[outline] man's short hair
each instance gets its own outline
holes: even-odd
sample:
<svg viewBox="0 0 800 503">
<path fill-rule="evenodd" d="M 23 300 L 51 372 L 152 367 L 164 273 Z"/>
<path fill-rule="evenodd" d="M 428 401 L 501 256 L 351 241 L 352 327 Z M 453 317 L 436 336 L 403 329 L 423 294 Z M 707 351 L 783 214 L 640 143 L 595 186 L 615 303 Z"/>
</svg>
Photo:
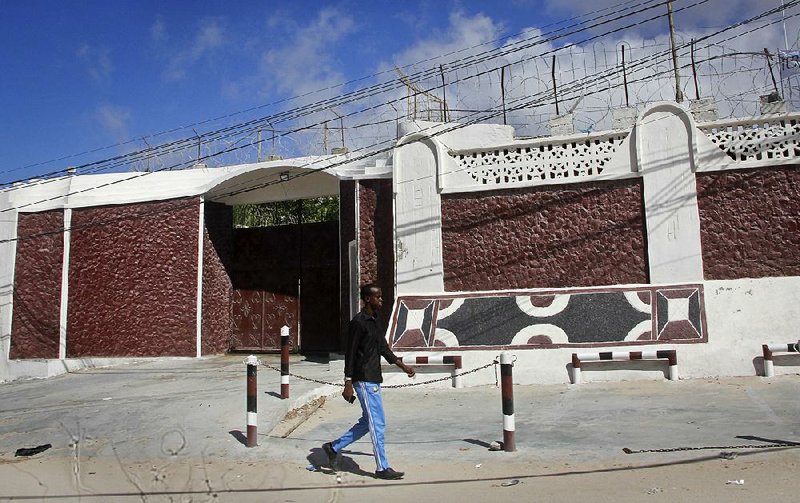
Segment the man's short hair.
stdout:
<svg viewBox="0 0 800 503">
<path fill-rule="evenodd" d="M 366 301 L 372 293 L 372 290 L 381 290 L 378 286 L 373 283 L 368 283 L 361 286 L 360 291 L 360 298 L 362 301 Z"/>
</svg>

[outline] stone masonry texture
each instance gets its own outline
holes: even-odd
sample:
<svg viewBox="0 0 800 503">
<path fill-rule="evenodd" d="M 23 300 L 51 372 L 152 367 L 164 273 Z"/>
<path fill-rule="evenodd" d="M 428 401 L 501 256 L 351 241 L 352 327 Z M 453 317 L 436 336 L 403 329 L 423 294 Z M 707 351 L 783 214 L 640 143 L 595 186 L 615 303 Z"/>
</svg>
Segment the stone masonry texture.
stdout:
<svg viewBox="0 0 800 503">
<path fill-rule="evenodd" d="M 360 280 L 361 284 L 370 283 L 375 283 L 382 289 L 384 308 L 384 313 L 390 313 L 394 298 L 394 262 L 392 181 L 384 179 L 364 180 L 360 182 L 359 203 L 359 212 Z"/>
<path fill-rule="evenodd" d="M 796 166 L 717 172 L 697 175 L 697 185 L 705 279 L 710 280 L 800 275 L 800 167 Z"/>
<path fill-rule="evenodd" d="M 69 295 L 67 357 L 105 356 L 110 357 L 169 356 L 196 356 L 196 312 L 197 290 L 199 198 L 185 198 L 128 205 L 96 207 L 74 210 L 69 275 Z"/>
<path fill-rule="evenodd" d="M 601 182 L 442 196 L 442 234 L 445 290 L 450 291 L 463 291 L 594 286 L 648 282 L 641 180 Z"/>
<path fill-rule="evenodd" d="M 59 332 L 63 251 L 63 210 L 36 213 L 19 213 L 18 218 L 18 236 L 15 265 L 12 329 L 10 352 L 10 359 L 36 358 L 59 358 Z"/>
<path fill-rule="evenodd" d="M 201 350 L 203 355 L 228 351 L 233 334 L 231 262 L 233 258 L 233 234 L 232 207 L 222 204 L 205 202 L 205 214 L 202 307 L 202 337 Z"/>
</svg>

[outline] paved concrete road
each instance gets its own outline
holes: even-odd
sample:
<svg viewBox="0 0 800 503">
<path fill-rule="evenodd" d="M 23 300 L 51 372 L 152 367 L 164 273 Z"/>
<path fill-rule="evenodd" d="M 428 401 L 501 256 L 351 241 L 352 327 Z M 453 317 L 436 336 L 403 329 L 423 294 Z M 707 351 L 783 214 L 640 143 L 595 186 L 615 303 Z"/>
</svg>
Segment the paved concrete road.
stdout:
<svg viewBox="0 0 800 503">
<path fill-rule="evenodd" d="M 387 450 L 393 466 L 408 473 L 405 480 L 388 484 L 369 477 L 374 468 L 369 441 L 357 442 L 343 457 L 341 470 L 335 475 L 324 465 L 319 446 L 347 429 L 361 412 L 357 405 L 348 404 L 338 396 L 338 388 L 292 379 L 291 400 L 279 400 L 279 374 L 262 366 L 259 371 L 259 447 L 248 449 L 242 444 L 245 426 L 245 374 L 242 355 L 196 360 L 153 361 L 71 374 L 51 379 L 0 384 L 0 499 L 77 501 L 361 501 L 367 499 L 432 501 L 444 499 L 566 501 L 581 497 L 594 501 L 649 501 L 658 500 L 795 501 L 800 450 L 790 447 L 739 450 L 736 446 L 800 442 L 800 379 L 796 376 L 671 382 L 667 380 L 515 387 L 517 452 L 489 452 L 487 445 L 503 437 L 500 390 L 492 386 L 461 389 L 422 387 L 384 390 L 388 421 Z M 292 372 L 322 381 L 340 382 L 340 368 L 300 359 L 292 363 Z M 13 457 L 16 449 L 50 443 L 51 449 L 31 457 Z M 625 454 L 623 448 L 638 450 L 710 447 L 702 450 Z M 735 459 L 719 459 L 722 450 L 735 452 Z M 287 410 L 305 405 L 282 421 Z M 306 470 L 308 464 L 320 465 L 318 472 Z M 261 357 L 276 365 L 276 356 Z"/>
</svg>

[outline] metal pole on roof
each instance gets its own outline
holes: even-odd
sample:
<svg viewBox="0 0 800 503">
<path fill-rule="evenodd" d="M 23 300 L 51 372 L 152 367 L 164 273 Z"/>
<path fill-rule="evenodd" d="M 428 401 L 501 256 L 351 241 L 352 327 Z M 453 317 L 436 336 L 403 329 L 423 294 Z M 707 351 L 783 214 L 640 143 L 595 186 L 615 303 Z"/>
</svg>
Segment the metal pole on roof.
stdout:
<svg viewBox="0 0 800 503">
<path fill-rule="evenodd" d="M 691 41 L 691 57 L 692 69 L 696 94 L 696 99 L 699 100 L 700 98 L 698 81 L 697 74 L 695 59 L 695 43 L 693 38 Z"/>
<path fill-rule="evenodd" d="M 621 51 L 622 57 L 621 57 L 623 76 L 624 91 L 625 93 L 626 106 L 629 107 L 629 94 L 627 78 L 625 60 L 625 47 L 624 42 L 621 47 Z"/>
<path fill-rule="evenodd" d="M 676 88 L 675 96 L 676 102 L 681 103 L 684 99 L 680 84 L 680 79 L 678 63 L 677 49 L 675 43 L 675 30 L 673 16 L 672 2 L 671 0 L 667 2 L 671 46 Z"/>
<path fill-rule="evenodd" d="M 501 94 L 503 114 L 503 125 L 507 125 L 506 111 L 505 98 L 505 89 L 504 85 L 505 77 L 505 70 L 506 66 L 501 66 L 501 78 L 500 82 L 501 90 Z"/>
<path fill-rule="evenodd" d="M 768 48 L 764 48 L 764 52 L 766 60 L 766 63 L 769 70 L 774 89 L 776 94 L 778 93 L 778 89 L 777 84 L 771 64 L 770 60 L 771 56 L 769 52 Z"/>
<path fill-rule="evenodd" d="M 555 102 L 556 116 L 560 115 L 559 108 L 558 98 L 557 93 L 557 87 L 555 75 L 556 56 L 557 55 L 553 54 L 552 59 L 552 70 L 551 74 L 553 86 Z"/>
<path fill-rule="evenodd" d="M 782 18 L 783 28 L 785 43 L 785 50 L 788 51 L 789 49 L 788 39 L 786 27 L 785 10 L 784 0 L 781 0 L 781 14 Z"/>
<path fill-rule="evenodd" d="M 440 63 L 439 67 L 441 76 L 442 84 L 442 122 L 448 122 L 448 115 L 446 97 L 446 90 L 445 79 L 443 67 Z"/>
</svg>

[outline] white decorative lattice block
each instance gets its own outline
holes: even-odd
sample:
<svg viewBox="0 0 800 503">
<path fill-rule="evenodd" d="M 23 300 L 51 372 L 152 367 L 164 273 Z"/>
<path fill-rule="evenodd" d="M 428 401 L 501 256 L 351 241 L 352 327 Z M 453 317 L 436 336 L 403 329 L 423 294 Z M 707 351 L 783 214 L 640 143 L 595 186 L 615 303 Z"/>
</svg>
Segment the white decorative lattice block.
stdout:
<svg viewBox="0 0 800 503">
<path fill-rule="evenodd" d="M 728 155 L 732 159 L 739 162 L 772 160 L 772 161 L 797 159 L 800 155 L 800 117 L 783 117 L 744 121 L 710 125 L 702 125 L 698 128 L 705 133 L 710 140 Z"/>
<path fill-rule="evenodd" d="M 533 144 L 469 152 L 450 152 L 451 157 L 456 161 L 459 170 L 466 172 L 477 184 L 487 186 L 504 186 L 518 184 L 528 184 L 539 181 L 545 183 L 552 180 L 588 178 L 601 174 L 617 148 L 627 136 L 628 132 L 620 132 L 615 134 L 590 137 L 584 137 L 550 143 L 541 141 Z"/>
</svg>

